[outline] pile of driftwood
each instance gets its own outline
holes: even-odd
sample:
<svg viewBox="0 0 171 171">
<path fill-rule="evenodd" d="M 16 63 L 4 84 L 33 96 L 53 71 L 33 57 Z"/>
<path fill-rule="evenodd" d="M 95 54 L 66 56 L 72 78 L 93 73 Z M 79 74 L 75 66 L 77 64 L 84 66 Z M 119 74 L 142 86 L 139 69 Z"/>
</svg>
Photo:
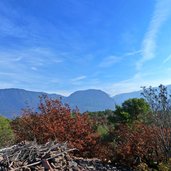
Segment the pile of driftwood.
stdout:
<svg viewBox="0 0 171 171">
<path fill-rule="evenodd" d="M 49 171 L 91 171 L 95 170 L 102 171 L 117 171 L 122 170 L 124 169 L 119 169 L 113 166 L 108 164 L 104 164 L 98 159 L 88 159 L 80 158 L 69 155 L 69 151 L 70 152 L 77 149 L 68 149 L 66 143 L 60 144 L 54 141 L 52 141 L 42 145 L 40 145 L 35 142 L 23 142 L 19 144 L 7 148 L 1 149 L 0 150 L 0 171 Z"/>
</svg>

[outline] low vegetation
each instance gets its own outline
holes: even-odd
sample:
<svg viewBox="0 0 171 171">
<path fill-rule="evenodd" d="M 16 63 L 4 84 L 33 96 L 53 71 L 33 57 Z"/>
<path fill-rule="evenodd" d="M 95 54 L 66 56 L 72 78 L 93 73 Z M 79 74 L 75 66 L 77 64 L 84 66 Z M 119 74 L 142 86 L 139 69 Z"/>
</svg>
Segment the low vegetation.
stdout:
<svg viewBox="0 0 171 171">
<path fill-rule="evenodd" d="M 10 120 L 2 116 L 0 116 L 0 148 L 8 145 L 12 144 L 14 140 L 14 135 L 12 130 L 10 126 L 10 122 L 11 122 Z"/>
<path fill-rule="evenodd" d="M 47 99 L 49 98 L 44 96 L 41 100 L 39 107 L 39 112 L 35 112 L 30 109 L 24 110 L 22 116 L 16 119 L 11 122 L 11 126 L 16 136 L 17 141 L 27 140 L 31 141 L 35 139 L 40 143 L 44 143 L 51 139 L 53 140 L 57 139 L 60 142 L 66 142 L 67 140 L 69 146 L 77 148 L 82 156 L 86 155 L 90 157 L 92 154 L 91 149 L 93 149 L 96 144 L 98 138 L 98 134 L 97 134 L 95 129 L 93 129 L 93 124 L 94 124 L 93 120 L 89 118 L 88 114 L 81 115 L 78 110 L 71 111 L 68 105 L 64 105 L 58 100 Z"/>
<path fill-rule="evenodd" d="M 23 110 L 22 116 L 10 121 L 4 118 L 0 118 L 1 125 L 8 127 L 5 132 L 1 127 L 0 132 L 2 142 L 1 146 L 8 144 L 10 139 L 12 139 L 14 132 L 15 138 L 15 142 L 19 142 L 23 140 L 37 140 L 38 143 L 43 143 L 52 140 L 56 140 L 60 142 L 65 142 L 67 141 L 70 147 L 74 147 L 78 149 L 75 154 L 76 155 L 87 157 L 98 157 L 104 161 L 108 161 L 122 165 L 125 165 L 140 171 L 153 170 L 166 171 L 171 169 L 171 100 L 166 87 L 161 85 L 157 88 L 148 87 L 150 88 L 143 87 L 143 92 L 142 94 L 144 98 L 139 99 L 135 98 L 127 100 L 120 106 L 116 106 L 114 111 L 110 110 L 95 112 L 89 112 L 81 114 L 78 109 L 72 111 L 68 105 L 64 105 L 58 100 L 53 100 L 43 96 L 40 100 L 39 111 L 36 112 L 31 109 L 27 109 Z M 11 129 L 9 126 L 10 123 Z"/>
</svg>

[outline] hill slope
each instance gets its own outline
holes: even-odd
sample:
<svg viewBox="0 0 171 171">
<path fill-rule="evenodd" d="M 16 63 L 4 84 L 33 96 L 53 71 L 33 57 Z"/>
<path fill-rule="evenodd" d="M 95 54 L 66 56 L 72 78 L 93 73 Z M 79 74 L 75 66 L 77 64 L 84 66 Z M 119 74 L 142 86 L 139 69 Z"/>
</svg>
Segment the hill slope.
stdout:
<svg viewBox="0 0 171 171">
<path fill-rule="evenodd" d="M 12 117 L 16 115 L 20 114 L 21 110 L 22 109 L 27 107 L 28 106 L 35 108 L 36 108 L 39 102 L 39 96 L 46 93 L 38 92 L 28 91 L 21 89 L 17 89 L 11 88 L 13 89 L 0 89 L 0 114 L 1 114 L 7 117 Z M 59 98 L 61 96 L 59 95 L 53 95 L 53 94 L 48 96 L 55 98 Z"/>
</svg>

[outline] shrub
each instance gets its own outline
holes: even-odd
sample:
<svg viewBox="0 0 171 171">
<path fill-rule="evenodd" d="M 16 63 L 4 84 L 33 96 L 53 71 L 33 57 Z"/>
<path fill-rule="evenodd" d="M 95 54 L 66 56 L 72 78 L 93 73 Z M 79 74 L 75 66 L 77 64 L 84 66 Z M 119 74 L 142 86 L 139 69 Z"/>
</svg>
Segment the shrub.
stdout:
<svg viewBox="0 0 171 171">
<path fill-rule="evenodd" d="M 12 130 L 10 126 L 10 120 L 2 116 L 0 116 L 0 148 L 6 146 L 7 146 L 13 143 L 14 139 L 14 136 Z"/>
<path fill-rule="evenodd" d="M 158 167 L 159 171 L 170 171 L 170 170 L 167 164 L 163 163 L 159 163 Z"/>
<path fill-rule="evenodd" d="M 158 128 L 150 126 L 142 123 L 133 123 L 133 125 L 129 126 L 124 124 L 120 124 L 116 130 L 117 140 L 116 138 L 117 146 L 117 154 L 121 161 L 131 166 L 141 164 L 139 163 L 144 162 L 150 165 L 154 162 L 162 160 L 162 157 L 160 149 L 158 146 L 158 143 L 156 135 L 157 129 Z"/>
<path fill-rule="evenodd" d="M 137 171 L 149 171 L 150 170 L 147 164 L 145 163 L 140 163 L 136 168 Z"/>
<path fill-rule="evenodd" d="M 53 100 L 46 97 L 42 97 L 40 103 L 39 108 L 39 112 L 34 112 L 33 110 L 29 109 L 24 110 L 22 116 L 13 120 L 11 124 L 18 141 L 25 140 L 32 140 L 36 139 L 40 143 L 46 142 L 50 139 L 56 139 L 60 142 L 64 142 L 67 141 L 69 146 L 74 147 L 78 149 L 80 154 L 88 156 L 92 156 L 92 150 L 94 147 L 98 138 L 98 135 L 93 128 L 93 120 L 91 120 L 87 114 L 81 115 L 77 110 L 72 113 L 68 105 L 64 105 L 58 100 Z"/>
</svg>

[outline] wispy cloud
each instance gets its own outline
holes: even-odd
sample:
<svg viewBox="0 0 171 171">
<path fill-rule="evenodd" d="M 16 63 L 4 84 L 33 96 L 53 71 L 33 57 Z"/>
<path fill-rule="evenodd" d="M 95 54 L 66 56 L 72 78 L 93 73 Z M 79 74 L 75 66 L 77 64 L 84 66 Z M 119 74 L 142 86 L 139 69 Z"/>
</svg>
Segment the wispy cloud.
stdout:
<svg viewBox="0 0 171 171">
<path fill-rule="evenodd" d="M 9 76 L 7 77 L 11 76 L 9 77 L 14 76 L 14 73 L 8 72 L 0 72 L 0 76 Z"/>
<path fill-rule="evenodd" d="M 105 58 L 104 58 L 100 64 L 99 63 L 99 67 L 105 67 L 103 68 L 108 67 L 109 67 L 119 62 L 120 62 L 121 58 L 116 56 L 109 56 Z"/>
<path fill-rule="evenodd" d="M 22 15 L 18 13 L 18 11 L 14 8 L 6 1 L 1 1 L 0 4 L 1 11 L 0 16 L 0 22 L 1 20 L 0 29 L 0 36 L 4 36 L 3 37 L 7 36 L 11 36 L 19 38 L 24 38 L 24 40 L 27 36 L 29 38 L 30 34 L 31 36 L 29 29 L 27 28 L 28 26 L 27 17 L 24 17 L 24 20 L 23 19 Z M 24 24 L 18 24 L 18 21 L 20 21 Z M 24 21 L 25 20 L 25 23 Z"/>
<path fill-rule="evenodd" d="M 44 68 L 51 68 L 53 71 L 54 64 L 54 60 L 58 60 L 58 64 L 59 63 L 59 59 L 61 63 L 63 59 L 57 58 L 56 54 L 53 50 L 49 49 L 45 49 L 40 47 L 38 48 L 27 48 L 16 50 L 1 51 L 0 54 L 0 77 L 1 81 L 3 81 L 1 86 L 0 84 L 0 88 L 1 88 L 5 87 L 3 85 L 10 85 L 14 87 L 18 87 L 23 85 L 23 87 L 30 86 L 28 85 L 33 84 L 36 88 L 36 85 L 41 84 L 42 81 L 45 87 L 47 83 L 43 80 L 48 80 L 52 79 L 53 75 L 52 73 L 50 77 L 49 72 L 45 72 Z M 55 66 L 57 66 L 57 63 L 55 63 Z M 12 80 L 16 81 L 12 83 Z M 7 84 L 10 82 L 12 84 Z"/>
<path fill-rule="evenodd" d="M 0 35 L 6 36 L 7 35 L 18 37 L 22 38 L 26 37 L 27 32 L 24 30 L 24 28 L 18 26 L 13 23 L 8 19 L 4 17 L 0 16 L 1 23 L 0 28 Z"/>
<path fill-rule="evenodd" d="M 117 56 L 113 55 L 105 57 L 101 62 L 99 65 L 99 67 L 105 68 L 110 67 L 117 63 L 121 62 L 125 57 L 133 56 L 141 53 L 141 50 L 136 50 L 134 51 L 126 52 L 122 55 L 121 56 Z"/>
<path fill-rule="evenodd" d="M 141 87 L 144 86 L 151 86 L 156 87 L 160 85 L 161 84 L 165 85 L 169 85 L 171 82 L 171 78 L 167 76 L 169 75 L 167 73 L 166 76 L 164 76 L 162 80 L 159 78 L 154 78 L 154 79 L 150 77 L 151 78 L 140 76 L 135 75 L 135 76 L 129 79 L 118 82 L 108 85 L 103 85 L 105 86 L 100 89 L 102 89 L 109 93 L 109 94 L 113 96 L 114 95 L 122 93 L 126 93 L 130 92 L 137 91 L 141 90 Z"/>
<path fill-rule="evenodd" d="M 75 82 L 83 80 L 87 78 L 85 75 L 81 75 L 83 76 L 81 76 L 76 77 L 70 80 L 73 82 Z"/>
<path fill-rule="evenodd" d="M 155 57 L 156 47 L 157 42 L 156 44 L 158 34 L 160 29 L 163 24 L 168 18 L 171 11 L 171 0 L 158 0 L 156 4 L 154 12 L 151 20 L 150 23 L 149 27 L 145 35 L 144 39 L 142 43 L 142 58 L 137 62 L 136 67 L 139 71 L 140 70 L 145 62 L 150 60 L 154 58 Z"/>
<path fill-rule="evenodd" d="M 34 43 L 48 44 L 47 40 L 49 41 L 50 37 L 52 39 L 57 37 L 57 33 L 60 31 L 60 35 L 67 37 L 64 32 L 60 30 L 56 28 L 54 24 L 53 24 L 49 21 L 45 19 L 44 19 L 42 23 L 36 16 L 36 15 L 27 14 L 23 12 L 22 8 L 15 9 L 10 3 L 3 1 L 1 2 L 0 3 L 0 8 L 3 12 L 0 13 L 0 22 L 1 20 L 0 29 L 0 36 L 5 37 L 11 37 L 19 39 L 22 42 L 33 44 Z"/>
<path fill-rule="evenodd" d="M 30 68 L 34 71 L 35 71 L 39 70 L 35 67 L 32 67 Z"/>
<path fill-rule="evenodd" d="M 129 52 L 128 52 L 123 55 L 124 56 L 131 56 L 139 54 L 143 51 L 141 50 L 137 50 Z"/>
<path fill-rule="evenodd" d="M 47 48 L 37 47 L 28 48 L 24 47 L 26 48 L 15 50 L 11 50 L 5 51 L 7 50 L 1 50 L 0 55 L 0 63 L 1 65 L 6 64 L 13 65 L 21 63 L 24 65 L 24 64 L 38 66 L 46 65 L 56 62 L 54 63 L 59 63 L 63 62 L 63 59 L 62 59 L 55 54 L 57 53 L 52 50 Z"/>
<path fill-rule="evenodd" d="M 167 63 L 170 59 L 171 61 L 171 55 L 169 55 L 165 60 L 164 58 L 163 64 Z"/>
</svg>

